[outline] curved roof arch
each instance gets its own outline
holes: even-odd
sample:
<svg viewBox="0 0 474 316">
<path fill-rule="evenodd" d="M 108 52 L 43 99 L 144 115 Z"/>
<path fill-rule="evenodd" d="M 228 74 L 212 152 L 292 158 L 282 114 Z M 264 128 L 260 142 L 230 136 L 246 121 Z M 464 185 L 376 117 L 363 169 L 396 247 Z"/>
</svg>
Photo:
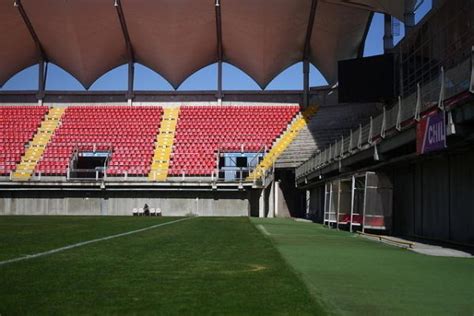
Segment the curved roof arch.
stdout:
<svg viewBox="0 0 474 316">
<path fill-rule="evenodd" d="M 218 47 L 222 47 L 222 61 L 234 65 L 250 76 L 263 89 L 283 70 L 304 58 L 304 46 L 310 46 L 309 59 L 331 84 L 337 81 L 337 60 L 355 57 L 364 37 L 364 32 L 369 20 L 370 12 L 383 12 L 403 20 L 406 1 L 382 0 L 220 0 L 220 21 L 222 36 L 218 38 L 217 31 L 216 0 L 120 0 L 123 16 L 130 41 L 126 40 L 113 0 L 22 0 L 21 4 L 38 39 L 47 61 L 53 62 L 73 75 L 86 89 L 106 72 L 130 61 L 132 55 L 136 62 L 156 71 L 176 89 L 191 75 L 203 67 L 219 60 Z M 39 61 L 41 54 L 26 24 L 12 0 L 0 0 L 0 41 L 7 44 L 0 51 L 0 85 L 17 72 Z M 312 36 L 307 36 L 311 7 L 316 2 Z M 127 43 L 133 48 L 133 54 L 128 54 Z"/>
<path fill-rule="evenodd" d="M 26 77 L 34 78 L 31 90 L 35 90 L 37 88 L 38 84 L 38 80 L 36 75 L 38 70 L 37 71 L 38 64 L 33 64 L 31 65 L 26 67 L 18 71 L 8 78 L 3 84 L 4 85 L 0 85 L 0 88 L 3 88 L 8 89 L 5 87 L 11 84 L 16 80 L 20 80 L 21 76 L 22 77 L 28 78 Z"/>
<path fill-rule="evenodd" d="M 13 6 L 12 1 L 1 0 L 0 3 L 0 43 L 8 43 L 8 45 L 2 45 L 0 52 L 0 86 L 2 86 L 12 77 L 16 74 L 38 62 L 40 57 L 35 44 L 22 18 L 18 12 L 17 8 Z"/>
<path fill-rule="evenodd" d="M 240 73 L 243 74 L 246 79 L 250 79 L 250 83 L 251 82 L 257 86 L 258 88 L 262 89 L 262 88 L 256 80 L 256 79 L 252 77 L 252 76 L 242 69 L 236 65 L 235 65 L 232 63 L 225 61 L 224 60 L 223 64 L 230 66 L 235 69 Z M 223 73 L 225 71 L 224 67 L 223 69 Z M 224 78 L 225 80 L 225 77 Z"/>
<path fill-rule="evenodd" d="M 82 0 L 78 1 L 54 0 L 22 0 L 22 4 L 29 19 L 42 45 L 48 60 L 66 70 L 79 80 L 86 89 L 103 74 L 126 62 L 127 58 L 126 48 L 119 21 L 114 9 L 112 1 L 108 0 Z"/>
<path fill-rule="evenodd" d="M 66 74 L 66 80 L 68 80 L 76 86 L 78 87 L 71 90 L 80 90 L 85 89 L 83 84 L 80 81 L 80 80 L 67 70 L 56 64 L 52 62 L 49 62 L 46 67 L 47 67 L 48 76 L 46 77 L 45 86 L 48 90 L 50 85 L 55 84 L 54 79 L 58 78 L 59 76 L 54 76 L 51 74 L 58 73 L 62 73 Z M 65 76 L 60 76 L 61 80 L 61 84 L 65 80 Z M 57 89 L 60 90 L 62 89 Z"/>
<path fill-rule="evenodd" d="M 304 63 L 302 61 L 298 61 L 296 62 L 295 62 L 284 69 L 272 78 L 270 82 L 265 86 L 265 89 L 267 89 L 269 85 L 270 85 L 277 79 L 282 75 L 289 69 L 296 65 Z M 311 67 L 312 67 L 321 74 L 321 76 L 327 83 L 327 79 L 325 77 L 317 67 L 311 62 L 310 63 L 310 73 L 312 72 Z M 303 73 L 301 73 L 302 79 L 303 77 Z"/>
<path fill-rule="evenodd" d="M 171 90 L 175 89 L 169 81 L 159 73 L 145 65 L 137 62 L 135 64 L 135 77 L 137 74 L 138 71 L 139 73 L 139 67 L 141 67 L 146 70 L 145 71 L 150 73 L 154 75 L 152 76 L 156 76 L 159 77 L 160 80 L 168 86 L 165 90 Z M 139 81 L 135 79 L 134 82 L 134 83 L 136 86 L 138 82 Z M 156 90 L 154 89 L 153 89 L 151 90 Z"/>
</svg>

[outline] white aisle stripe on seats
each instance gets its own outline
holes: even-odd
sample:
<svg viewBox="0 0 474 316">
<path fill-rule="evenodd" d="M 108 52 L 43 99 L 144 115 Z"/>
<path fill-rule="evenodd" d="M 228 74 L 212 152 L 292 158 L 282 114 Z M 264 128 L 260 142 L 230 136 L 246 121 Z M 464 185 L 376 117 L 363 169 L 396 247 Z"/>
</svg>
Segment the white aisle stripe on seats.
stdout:
<svg viewBox="0 0 474 316">
<path fill-rule="evenodd" d="M 19 257 L 3 261 L 0 261 L 0 266 L 12 263 L 31 259 L 48 255 L 75 248 L 79 247 L 93 243 L 112 239 L 129 235 L 149 230 L 159 227 L 175 223 L 193 218 L 191 217 L 176 220 L 154 225 L 139 229 L 123 233 L 108 236 L 101 238 L 95 239 L 74 244 L 59 248 L 54 249 L 47 251 L 30 255 Z"/>
</svg>

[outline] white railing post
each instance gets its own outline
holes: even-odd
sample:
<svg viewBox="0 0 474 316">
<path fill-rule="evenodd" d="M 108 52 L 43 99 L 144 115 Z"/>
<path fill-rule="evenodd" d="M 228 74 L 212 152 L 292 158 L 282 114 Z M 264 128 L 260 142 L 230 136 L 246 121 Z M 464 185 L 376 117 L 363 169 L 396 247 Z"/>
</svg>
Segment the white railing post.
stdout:
<svg viewBox="0 0 474 316">
<path fill-rule="evenodd" d="M 396 123 L 396 129 L 397 131 L 401 131 L 402 112 L 402 101 L 401 96 L 398 96 L 398 107 Z"/>
<path fill-rule="evenodd" d="M 441 81 L 440 85 L 440 89 L 438 101 L 438 108 L 444 111 L 444 107 L 445 91 L 445 75 L 444 68 L 445 67 L 441 66 L 440 81 Z"/>
<path fill-rule="evenodd" d="M 417 99 L 415 108 L 414 119 L 417 121 L 419 121 L 421 117 L 421 105 L 422 101 L 421 96 L 421 88 L 420 83 L 417 83 Z"/>
<path fill-rule="evenodd" d="M 386 134 L 386 108 L 384 105 L 383 110 L 382 117 L 382 121 L 380 135 L 383 138 L 385 138 Z"/>
<path fill-rule="evenodd" d="M 373 118 L 371 115 L 370 117 L 369 130 L 368 138 L 368 142 L 371 146 L 373 143 Z"/>
<path fill-rule="evenodd" d="M 350 131 L 349 146 L 349 150 L 348 150 L 351 155 L 353 151 L 353 132 L 351 127 Z"/>
<path fill-rule="evenodd" d="M 342 158 L 344 154 L 344 137 L 345 136 L 341 135 L 341 144 L 340 153 L 340 157 Z"/>
<path fill-rule="evenodd" d="M 358 149 L 361 149 L 362 147 L 362 124 L 359 124 L 359 130 L 358 141 L 357 145 Z"/>
</svg>

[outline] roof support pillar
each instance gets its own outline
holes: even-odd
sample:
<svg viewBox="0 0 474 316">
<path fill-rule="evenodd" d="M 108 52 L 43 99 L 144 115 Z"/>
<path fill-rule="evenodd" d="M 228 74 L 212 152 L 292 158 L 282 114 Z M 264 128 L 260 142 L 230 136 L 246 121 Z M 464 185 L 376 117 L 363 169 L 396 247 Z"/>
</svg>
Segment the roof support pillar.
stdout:
<svg viewBox="0 0 474 316">
<path fill-rule="evenodd" d="M 22 5 L 21 0 L 14 0 L 14 5 L 17 9 L 35 44 L 37 51 L 39 59 L 39 68 L 38 91 L 37 96 L 39 104 L 42 104 L 42 100 L 44 97 L 45 81 L 46 79 L 45 64 L 48 60 L 48 59 L 40 41 L 29 18 L 26 13 Z"/>
<path fill-rule="evenodd" d="M 415 25 L 415 6 L 417 1 L 415 0 L 404 0 L 405 2 L 404 22 L 405 28 L 405 33 L 407 34 Z"/>
<path fill-rule="evenodd" d="M 43 60 L 41 60 L 38 65 L 38 87 L 37 98 L 39 102 L 39 104 L 42 104 L 42 100 L 44 99 L 45 93 L 45 86 L 47 75 L 47 63 Z"/>
<path fill-rule="evenodd" d="M 372 24 L 373 19 L 374 15 L 374 12 L 370 12 L 366 28 L 365 28 L 361 43 L 360 44 L 358 50 L 358 56 L 356 57 L 360 58 L 364 57 L 365 44 L 367 39 L 368 33 Z"/>
<path fill-rule="evenodd" d="M 134 64 L 134 63 L 131 59 L 128 63 L 128 83 L 127 100 L 129 100 L 133 99 L 134 95 L 134 69 L 135 71 Z"/>
<path fill-rule="evenodd" d="M 384 44 L 384 53 L 386 53 L 390 52 L 393 48 L 393 35 L 392 22 L 392 18 L 389 14 L 384 14 L 384 38 L 383 36 Z"/>
<path fill-rule="evenodd" d="M 222 90 L 222 62 L 220 59 L 218 62 L 218 67 L 217 86 L 217 100 L 219 104 L 220 106 L 221 104 L 223 95 Z"/>
<path fill-rule="evenodd" d="M 307 59 L 306 58 L 303 62 L 303 89 L 304 87 L 303 94 L 303 107 L 306 108 L 309 106 L 309 72 L 310 74 L 309 60 Z"/>
<path fill-rule="evenodd" d="M 135 63 L 134 51 L 131 42 L 125 18 L 121 4 L 121 0 L 114 0 L 114 6 L 116 10 L 120 23 L 125 42 L 129 61 L 128 62 L 128 87 L 126 97 L 130 106 L 132 100 L 134 96 L 134 92 L 133 88 L 134 84 L 134 61 Z"/>
<path fill-rule="evenodd" d="M 217 77 L 217 96 L 216 94 L 218 104 L 221 105 L 223 97 L 222 86 L 222 64 L 223 58 L 222 35 L 222 30 L 220 0 L 215 0 L 215 7 L 216 25 L 217 47 L 218 70 Z"/>
<path fill-rule="evenodd" d="M 310 45 L 312 33 L 316 12 L 317 5 L 319 0 L 312 0 L 311 5 L 310 13 L 308 21 L 305 40 L 303 54 L 303 107 L 306 108 L 309 106 L 309 82 L 310 66 L 309 68 Z"/>
<path fill-rule="evenodd" d="M 432 8 L 436 9 L 437 8 L 441 5 L 442 1 L 440 0 L 432 0 Z"/>
</svg>

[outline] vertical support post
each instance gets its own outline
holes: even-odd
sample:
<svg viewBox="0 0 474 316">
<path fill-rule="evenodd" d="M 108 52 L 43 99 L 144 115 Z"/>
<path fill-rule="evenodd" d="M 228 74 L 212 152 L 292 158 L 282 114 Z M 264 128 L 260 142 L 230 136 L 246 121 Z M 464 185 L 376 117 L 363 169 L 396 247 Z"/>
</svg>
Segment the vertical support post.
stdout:
<svg viewBox="0 0 474 316">
<path fill-rule="evenodd" d="M 383 106 L 383 114 L 381 127 L 380 136 L 383 138 L 385 138 L 386 134 L 386 108 L 387 107 Z"/>
<path fill-rule="evenodd" d="M 396 130 L 401 131 L 402 112 L 402 100 L 400 95 L 398 98 L 398 107 L 396 123 Z"/>
<path fill-rule="evenodd" d="M 349 150 L 348 148 L 349 153 L 351 153 L 352 155 L 353 149 L 353 132 L 351 127 L 350 131 L 349 146 Z"/>
<path fill-rule="evenodd" d="M 128 65 L 128 85 L 127 98 L 129 105 L 132 105 L 132 100 L 134 96 L 133 89 L 134 91 L 134 69 L 135 69 L 133 60 L 129 60 Z"/>
<path fill-rule="evenodd" d="M 344 155 L 344 136 L 341 135 L 341 143 L 340 154 L 340 158 L 342 159 Z"/>
<path fill-rule="evenodd" d="M 222 79 L 223 81 L 222 74 L 222 60 L 219 60 L 218 63 L 218 67 L 217 86 L 217 90 L 218 88 L 217 95 L 217 99 L 218 105 L 221 105 L 222 103 L 223 94 L 222 91 Z"/>
<path fill-rule="evenodd" d="M 373 118 L 371 115 L 370 117 L 369 130 L 368 138 L 368 142 L 371 146 L 373 143 Z"/>
<path fill-rule="evenodd" d="M 304 87 L 303 94 L 303 106 L 305 109 L 308 108 L 309 104 L 309 67 L 309 60 L 307 59 L 306 58 L 303 62 L 303 83 Z"/>
<path fill-rule="evenodd" d="M 417 83 L 417 98 L 416 105 L 415 109 L 414 118 L 416 121 L 419 121 L 421 117 L 421 105 L 422 101 L 421 92 L 421 88 L 420 83 Z"/>
<path fill-rule="evenodd" d="M 134 97 L 133 93 L 134 79 L 134 63 L 135 59 L 134 50 L 132 46 L 127 26 L 125 18 L 121 4 L 121 0 L 114 0 L 114 5 L 121 27 L 122 32 L 124 37 L 125 44 L 127 49 L 128 61 L 128 87 L 126 95 L 126 99 L 128 100 L 128 105 L 131 106 L 133 97 Z"/>
<path fill-rule="evenodd" d="M 393 35 L 392 22 L 392 18 L 389 14 L 384 14 L 384 38 L 383 36 L 384 44 L 384 52 L 386 53 L 390 52 L 393 48 Z"/>
<path fill-rule="evenodd" d="M 405 28 L 405 33 L 408 34 L 408 32 L 412 30 L 412 29 L 415 25 L 415 13 L 414 11 L 416 3 L 416 0 L 404 0 L 405 2 L 404 22 Z"/>
<path fill-rule="evenodd" d="M 444 107 L 445 91 L 445 75 L 444 68 L 445 67 L 441 66 L 440 75 L 440 89 L 438 101 L 438 108 L 444 111 Z"/>
<path fill-rule="evenodd" d="M 339 229 L 339 213 L 341 205 L 341 180 L 338 180 L 337 185 L 337 207 L 335 211 L 336 211 L 336 229 Z"/>
<path fill-rule="evenodd" d="M 218 105 L 221 105 L 223 96 L 222 89 L 222 62 L 223 58 L 222 35 L 221 12 L 220 4 L 220 0 L 215 0 L 215 10 L 216 24 L 217 46 L 218 71 L 217 78 L 217 99 Z"/>
<path fill-rule="evenodd" d="M 440 6 L 440 5 L 442 1 L 438 0 L 432 0 L 432 8 L 434 9 Z"/>
<path fill-rule="evenodd" d="M 361 149 L 362 147 L 362 126 L 363 125 L 359 124 L 359 130 L 358 141 L 357 145 L 358 149 Z"/>
<path fill-rule="evenodd" d="M 355 196 L 355 176 L 352 176 L 351 193 L 351 206 L 350 221 L 349 225 L 350 231 L 351 233 L 353 230 L 353 216 L 354 212 Z"/>
<path fill-rule="evenodd" d="M 278 217 L 279 209 L 278 211 L 279 191 L 279 181 L 275 180 L 273 182 L 273 193 L 274 197 L 272 217 Z"/>
<path fill-rule="evenodd" d="M 366 171 L 364 182 L 364 197 L 363 202 L 362 219 L 362 231 L 364 234 L 365 230 L 365 219 L 366 215 L 367 197 L 367 175 L 368 173 Z"/>
<path fill-rule="evenodd" d="M 380 158 L 377 147 L 377 144 L 375 144 L 374 147 L 374 153 L 373 157 L 374 161 L 380 161 Z"/>
<path fill-rule="evenodd" d="M 41 105 L 43 104 L 43 100 L 45 95 L 45 87 L 46 73 L 47 75 L 44 58 L 39 61 L 38 68 L 38 92 L 37 94 L 38 104 Z"/>
</svg>

